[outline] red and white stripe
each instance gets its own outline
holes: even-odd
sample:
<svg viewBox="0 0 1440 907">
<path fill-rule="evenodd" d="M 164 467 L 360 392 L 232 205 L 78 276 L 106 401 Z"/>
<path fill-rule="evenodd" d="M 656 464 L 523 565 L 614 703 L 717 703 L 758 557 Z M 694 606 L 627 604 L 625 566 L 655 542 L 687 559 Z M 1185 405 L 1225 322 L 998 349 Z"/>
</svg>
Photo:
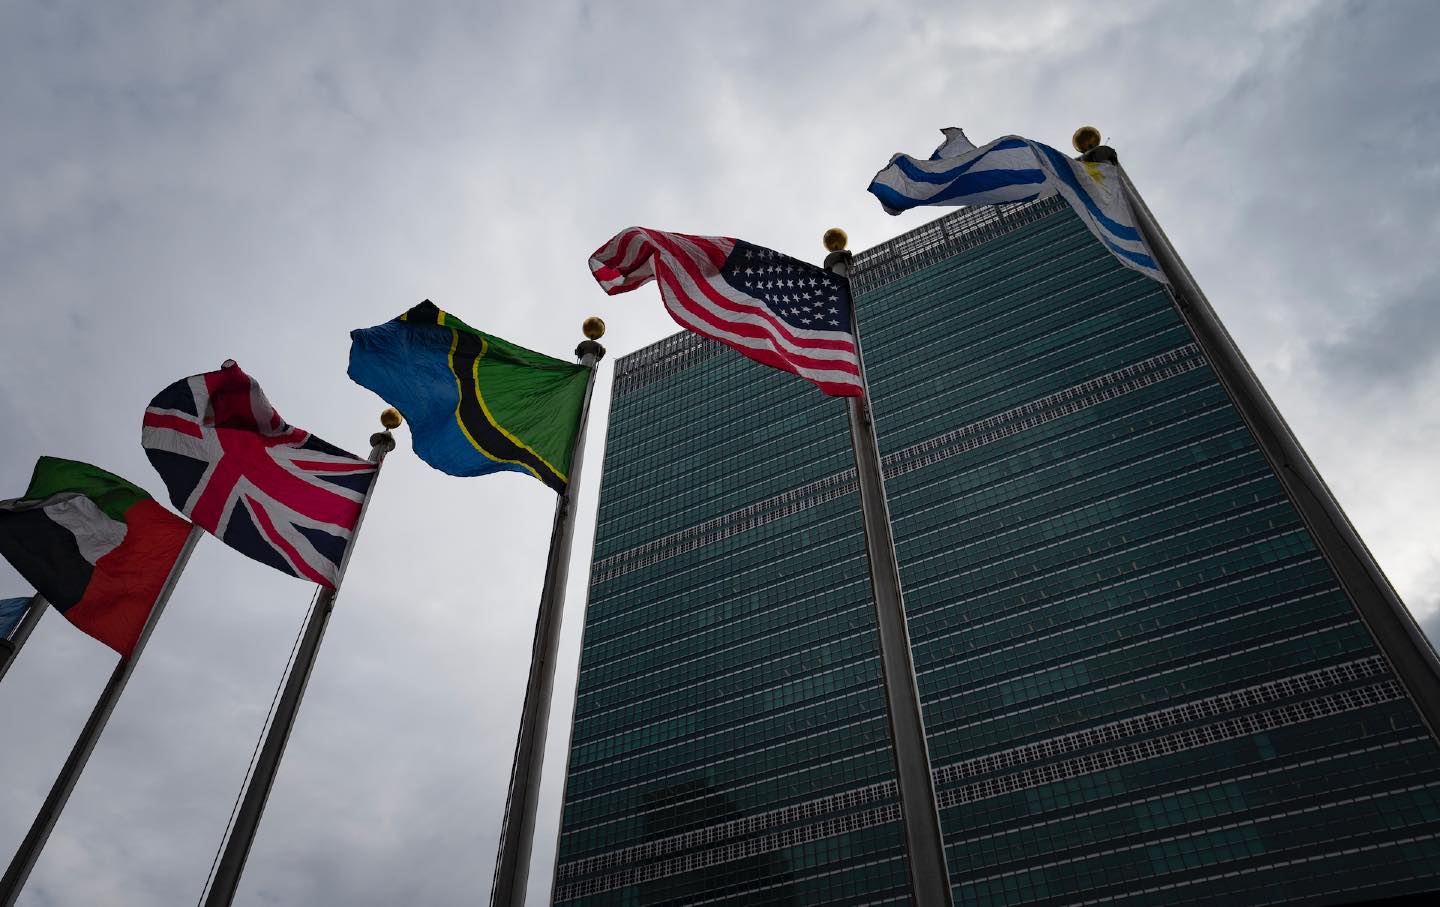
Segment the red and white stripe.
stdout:
<svg viewBox="0 0 1440 907">
<path fill-rule="evenodd" d="M 726 344 L 750 358 L 809 380 L 831 396 L 861 396 L 863 388 L 853 334 L 845 330 L 803 330 L 787 324 L 762 302 L 733 288 L 720 273 L 736 241 L 726 237 L 706 237 L 634 227 L 621 231 L 591 256 L 589 265 L 596 280 L 609 296 L 626 292 L 657 279 L 665 306 L 674 320 L 683 327 Z"/>
</svg>

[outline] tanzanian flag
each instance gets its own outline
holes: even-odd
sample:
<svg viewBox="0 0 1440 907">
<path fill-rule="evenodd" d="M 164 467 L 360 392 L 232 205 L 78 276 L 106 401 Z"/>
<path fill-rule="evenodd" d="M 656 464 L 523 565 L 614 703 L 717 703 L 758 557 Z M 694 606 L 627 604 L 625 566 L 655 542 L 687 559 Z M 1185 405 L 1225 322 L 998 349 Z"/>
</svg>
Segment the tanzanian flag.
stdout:
<svg viewBox="0 0 1440 907">
<path fill-rule="evenodd" d="M 562 495 L 566 488 L 589 372 L 585 367 L 539 354 L 472 328 L 427 300 L 393 320 L 371 328 L 353 330 L 348 374 L 354 381 L 378 394 L 401 412 L 409 424 L 415 453 L 431 466 L 454 476 L 475 476 L 505 470 L 529 473 Z"/>
<path fill-rule="evenodd" d="M 185 543 L 191 523 L 169 512 L 138 487 L 93 465 L 44 456 L 38 461 L 24 498 L 0 501 L 0 553 L 44 598 L 78 628 L 128 658 L 132 651 L 152 608 Z"/>
</svg>

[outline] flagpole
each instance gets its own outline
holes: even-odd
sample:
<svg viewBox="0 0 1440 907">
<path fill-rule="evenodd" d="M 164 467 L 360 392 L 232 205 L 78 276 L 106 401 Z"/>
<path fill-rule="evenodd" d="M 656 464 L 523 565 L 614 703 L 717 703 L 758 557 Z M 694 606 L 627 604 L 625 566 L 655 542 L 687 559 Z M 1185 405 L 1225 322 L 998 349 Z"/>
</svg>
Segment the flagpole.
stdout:
<svg viewBox="0 0 1440 907">
<path fill-rule="evenodd" d="M 117 664 L 51 789 L 0 882 L 0 907 L 13 907 L 108 720 L 203 530 L 193 524 L 180 552 L 155 601 L 130 655 Z M 36 611 L 43 602 L 37 594 Z"/>
<path fill-rule="evenodd" d="M 525 903 L 557 654 L 576 513 L 576 505 L 590 404 L 599 360 L 606 351 L 597 341 L 604 335 L 604 321 L 592 316 L 583 323 L 585 337 L 575 351 L 581 365 L 589 370 L 565 493 L 557 499 L 550 545 L 532 649 L 532 657 L 515 749 L 490 899 L 491 907 L 514 907 Z"/>
<path fill-rule="evenodd" d="M 32 596 L 31 601 L 21 620 L 8 637 L 0 641 L 0 681 L 3 679 L 33 630 L 38 623 L 46 606 L 46 600 L 38 593 Z"/>
<path fill-rule="evenodd" d="M 398 427 L 402 418 L 397 410 L 388 407 L 381 415 L 383 431 L 372 434 L 369 458 L 377 467 L 343 555 L 334 587 L 322 589 L 309 615 L 289 673 L 252 773 L 246 783 L 242 800 L 218 862 L 204 904 L 208 907 L 223 907 L 232 903 L 291 732 L 349 561 L 374 492 L 385 456 L 396 447 L 390 429 Z"/>
<path fill-rule="evenodd" d="M 1397 675 L 1409 693 L 1433 738 L 1440 737 L 1440 659 L 1328 488 L 1200 288 L 1119 162 L 1114 149 L 1100 143 L 1100 133 L 1089 126 L 1075 133 L 1075 146 L 1084 159 L 1114 163 L 1140 232 L 1169 282 L 1173 303 L 1200 346 L 1213 370 L 1260 446 L 1301 517 L 1356 606 L 1364 624 L 1385 653 Z"/>
<path fill-rule="evenodd" d="M 858 321 L 852 295 L 852 326 L 863 394 L 849 399 L 848 408 L 881 656 L 881 677 L 887 704 L 886 713 L 897 771 L 899 794 L 906 841 L 912 900 L 917 907 L 950 907 L 952 896 L 909 637 L 899 571 L 865 373 Z M 847 236 L 837 228 L 827 231 L 823 241 L 830 252 L 825 261 L 826 269 L 849 280 L 851 253 L 845 250 Z"/>
</svg>

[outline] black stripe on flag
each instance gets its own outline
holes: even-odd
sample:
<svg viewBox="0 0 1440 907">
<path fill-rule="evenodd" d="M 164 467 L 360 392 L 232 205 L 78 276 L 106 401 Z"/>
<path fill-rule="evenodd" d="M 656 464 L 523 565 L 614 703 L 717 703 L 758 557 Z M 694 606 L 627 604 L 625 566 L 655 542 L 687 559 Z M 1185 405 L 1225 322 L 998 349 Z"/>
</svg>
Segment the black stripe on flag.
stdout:
<svg viewBox="0 0 1440 907">
<path fill-rule="evenodd" d="M 38 508 L 0 512 L 0 552 L 29 584 L 58 610 L 63 612 L 80 601 L 90 581 L 94 568 L 81 554 L 75 536 L 71 531 L 51 520 L 44 510 Z"/>
</svg>

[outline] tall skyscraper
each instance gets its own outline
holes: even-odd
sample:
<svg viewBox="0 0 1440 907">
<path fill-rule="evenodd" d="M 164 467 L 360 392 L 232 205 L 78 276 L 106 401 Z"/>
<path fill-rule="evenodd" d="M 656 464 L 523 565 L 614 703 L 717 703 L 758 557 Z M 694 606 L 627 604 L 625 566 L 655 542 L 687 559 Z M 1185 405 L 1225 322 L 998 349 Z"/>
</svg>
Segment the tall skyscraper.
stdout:
<svg viewBox="0 0 1440 907">
<path fill-rule="evenodd" d="M 1117 265 L 1062 201 L 959 211 L 855 257 L 854 284 L 956 904 L 1128 904 L 1336 902 L 1440 888 L 1440 750 L 1416 707 L 1440 689 L 1407 690 L 1391 668 L 1434 653 L 1382 651 L 1376 640 L 1397 634 L 1344 576 L 1362 552 L 1341 557 L 1293 495 L 1292 466 L 1248 429 L 1200 330 L 1159 284 Z M 617 362 L 556 874 L 556 904 L 696 904 L 903 903 L 907 882 L 845 404 L 694 335 L 678 334 Z"/>
</svg>

